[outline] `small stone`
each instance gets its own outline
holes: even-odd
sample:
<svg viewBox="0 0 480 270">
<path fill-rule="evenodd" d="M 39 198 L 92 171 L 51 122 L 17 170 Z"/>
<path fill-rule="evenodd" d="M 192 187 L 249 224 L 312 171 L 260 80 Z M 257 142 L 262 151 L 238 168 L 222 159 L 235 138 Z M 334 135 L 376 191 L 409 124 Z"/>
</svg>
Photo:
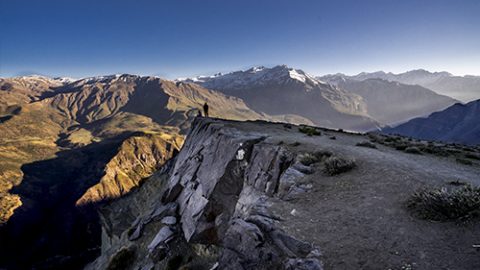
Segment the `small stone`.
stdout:
<svg viewBox="0 0 480 270">
<path fill-rule="evenodd" d="M 239 160 L 243 160 L 245 155 L 245 150 L 242 149 L 238 150 L 238 151 L 236 155 L 236 159 Z"/>
<path fill-rule="evenodd" d="M 214 262 L 216 263 L 208 270 L 216 270 L 218 268 L 219 264 L 218 262 Z"/>
<path fill-rule="evenodd" d="M 168 225 L 173 225 L 177 223 L 177 221 L 176 217 L 172 216 L 168 216 L 164 217 L 161 221 L 163 224 Z"/>
<path fill-rule="evenodd" d="M 296 216 L 298 213 L 299 212 L 295 209 L 293 209 L 290 213 L 291 215 Z"/>
<path fill-rule="evenodd" d="M 173 231 L 168 227 L 166 226 L 161 228 L 155 237 L 152 241 L 148 246 L 149 252 L 151 252 L 161 243 L 163 243 L 170 239 L 173 235 Z"/>
</svg>

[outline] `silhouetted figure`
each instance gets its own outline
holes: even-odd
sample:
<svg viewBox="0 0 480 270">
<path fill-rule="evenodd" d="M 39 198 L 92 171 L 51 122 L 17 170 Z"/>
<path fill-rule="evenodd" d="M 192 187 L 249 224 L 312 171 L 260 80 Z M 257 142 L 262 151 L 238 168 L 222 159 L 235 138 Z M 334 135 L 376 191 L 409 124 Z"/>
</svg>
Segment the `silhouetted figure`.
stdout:
<svg viewBox="0 0 480 270">
<path fill-rule="evenodd" d="M 203 104 L 204 115 L 205 117 L 209 117 L 209 112 L 208 114 L 209 107 L 207 103 L 205 102 L 204 106 Z"/>
</svg>

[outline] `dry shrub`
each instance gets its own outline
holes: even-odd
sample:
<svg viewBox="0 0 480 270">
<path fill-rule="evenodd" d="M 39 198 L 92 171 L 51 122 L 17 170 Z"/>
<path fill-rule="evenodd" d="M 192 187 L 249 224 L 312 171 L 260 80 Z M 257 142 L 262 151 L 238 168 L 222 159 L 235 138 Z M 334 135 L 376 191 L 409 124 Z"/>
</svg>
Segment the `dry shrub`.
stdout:
<svg viewBox="0 0 480 270">
<path fill-rule="evenodd" d="M 333 156 L 331 156 L 325 160 L 325 170 L 324 168 L 325 173 L 326 173 L 330 175 L 335 175 L 349 171 L 353 169 L 356 165 L 354 160 L 352 159 L 347 159 L 339 157 Z"/>
<path fill-rule="evenodd" d="M 441 188 L 430 190 L 424 190 L 414 193 L 407 203 L 408 208 L 419 217 L 425 219 L 438 221 L 461 220 L 470 219 L 478 216 L 480 212 L 480 188 L 469 185 L 464 185 L 459 188 L 449 189 L 445 188 Z"/>
<path fill-rule="evenodd" d="M 411 147 L 407 147 L 404 151 L 407 153 L 414 154 L 422 154 L 421 150 L 417 147 L 413 146 L 409 146 Z"/>
<path fill-rule="evenodd" d="M 367 141 L 363 141 L 356 144 L 356 146 L 371 148 L 372 148 L 376 149 L 377 148 L 375 144 L 371 142 Z"/>
</svg>

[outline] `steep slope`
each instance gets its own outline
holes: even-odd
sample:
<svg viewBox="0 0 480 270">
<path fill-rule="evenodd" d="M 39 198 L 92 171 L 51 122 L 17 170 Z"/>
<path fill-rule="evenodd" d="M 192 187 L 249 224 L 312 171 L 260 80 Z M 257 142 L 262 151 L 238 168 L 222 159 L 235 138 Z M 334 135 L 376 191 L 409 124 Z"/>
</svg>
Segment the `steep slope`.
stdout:
<svg viewBox="0 0 480 270">
<path fill-rule="evenodd" d="M 238 71 L 223 75 L 219 74 L 209 77 L 201 77 L 187 80 L 201 85 L 207 88 L 220 91 L 226 94 L 242 98 L 248 106 L 254 109 L 271 115 L 286 114 L 298 115 L 309 119 L 317 125 L 335 128 L 340 128 L 360 131 L 371 130 L 378 127 L 377 123 L 368 117 L 364 101 L 358 96 L 332 86 L 316 79 L 302 71 L 284 66 L 277 66 L 272 68 L 258 67 L 243 71 Z"/>
<path fill-rule="evenodd" d="M 440 94 L 452 97 L 452 98 L 457 99 L 463 102 L 467 102 L 478 99 L 480 98 L 480 76 L 455 76 L 447 72 L 431 72 L 421 69 L 398 74 L 390 73 L 392 72 L 386 73 L 382 71 L 370 73 L 363 73 L 353 76 L 347 76 L 348 78 L 356 80 L 362 80 L 374 78 L 382 79 L 390 81 L 395 81 L 406 84 L 415 85 L 419 85 L 432 90 Z"/>
<path fill-rule="evenodd" d="M 397 124 L 411 119 L 417 117 L 426 116 L 433 112 L 442 110 L 458 102 L 458 101 L 446 96 L 439 95 L 430 90 L 417 85 L 408 85 L 381 79 L 368 79 L 361 81 L 355 80 L 342 76 L 330 76 L 321 78 L 341 88 L 361 96 L 366 103 L 368 114 L 381 123 L 388 125 Z"/>
<path fill-rule="evenodd" d="M 393 128 L 388 128 L 381 131 L 392 134 L 399 134 L 421 139 L 434 140 L 449 142 L 453 142 L 465 144 L 480 144 L 480 100 L 476 100 L 463 105 L 459 103 L 449 107 L 445 110 L 433 113 L 427 117 L 413 119 L 403 124 Z"/>
<path fill-rule="evenodd" d="M 207 119 L 196 119 L 178 156 L 137 190 L 101 209 L 102 223 L 102 255 L 89 265 L 87 269 L 165 269 L 307 269 L 315 270 L 326 269 L 400 269 L 414 266 L 420 269 L 477 269 L 480 265 L 480 259 L 471 244 L 479 241 L 480 224 L 476 221 L 468 225 L 468 229 L 453 222 L 432 222 L 415 217 L 404 205 L 417 190 L 442 187 L 455 188 L 451 182 L 479 185 L 480 162 L 474 161 L 471 166 L 458 163 L 453 156 L 438 156 L 431 154 L 413 155 L 376 142 L 373 147 L 360 147 L 355 144 L 380 135 L 360 135 L 320 129 L 321 136 L 307 136 L 288 125 L 259 122 L 238 122 Z M 332 161 L 348 160 L 356 165 L 332 174 L 327 173 Z M 416 145 L 429 146 L 428 142 L 409 142 Z M 464 154 L 463 149 L 450 146 L 457 153 Z M 467 149 L 478 154 L 478 148 Z M 386 140 L 394 137 L 382 136 Z"/>
</svg>

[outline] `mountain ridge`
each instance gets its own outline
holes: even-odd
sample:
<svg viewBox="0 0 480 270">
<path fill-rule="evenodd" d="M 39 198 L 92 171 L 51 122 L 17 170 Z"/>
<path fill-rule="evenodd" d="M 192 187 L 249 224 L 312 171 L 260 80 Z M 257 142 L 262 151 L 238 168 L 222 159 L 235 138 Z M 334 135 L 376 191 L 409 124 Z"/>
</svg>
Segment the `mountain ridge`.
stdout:
<svg viewBox="0 0 480 270">
<path fill-rule="evenodd" d="M 428 117 L 420 118 L 416 118 L 398 126 L 391 128 L 387 128 L 381 131 L 386 133 L 403 135 L 421 139 L 442 141 L 449 142 L 467 144 L 480 144 L 480 113 L 480 99 L 466 104 L 457 103 L 449 107 L 442 111 L 432 113 Z"/>
<path fill-rule="evenodd" d="M 460 101 L 446 96 L 437 94 L 433 91 L 418 85 L 409 85 L 377 78 L 373 78 L 362 80 L 356 80 L 338 75 L 332 75 L 320 78 L 336 86 L 361 96 L 367 104 L 367 111 L 369 115 L 380 122 L 390 126 L 404 122 L 416 117 L 426 116 L 433 112 L 442 110 Z"/>
<path fill-rule="evenodd" d="M 463 102 L 468 102 L 480 98 L 480 76 L 469 75 L 461 76 L 456 76 L 450 73 L 444 71 L 440 72 L 431 72 L 424 69 L 418 69 L 396 74 L 395 73 L 382 71 L 367 73 L 369 72 L 364 72 L 351 76 L 343 74 L 325 75 L 321 77 L 339 76 L 355 80 L 362 80 L 376 78 L 392 81 L 396 81 L 401 83 L 413 85 L 419 85 L 443 95 L 446 95 Z"/>
</svg>

